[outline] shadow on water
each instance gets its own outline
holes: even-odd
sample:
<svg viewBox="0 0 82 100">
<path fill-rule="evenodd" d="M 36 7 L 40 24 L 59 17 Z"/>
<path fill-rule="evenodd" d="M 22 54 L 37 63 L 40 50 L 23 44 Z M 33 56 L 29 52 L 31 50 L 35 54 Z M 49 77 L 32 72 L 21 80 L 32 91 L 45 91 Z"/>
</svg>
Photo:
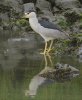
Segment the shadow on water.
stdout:
<svg viewBox="0 0 82 100">
<path fill-rule="evenodd" d="M 53 99 L 61 100 L 59 99 L 64 100 L 68 97 L 68 99 L 66 100 L 80 100 L 82 91 L 81 84 L 82 82 L 81 77 L 82 79 L 81 73 L 82 75 L 82 71 L 79 72 L 79 70 L 81 70 L 82 63 L 79 63 L 78 59 L 70 56 L 55 56 L 54 54 L 50 56 L 51 55 L 40 55 L 39 52 L 39 48 L 37 47 L 38 41 L 39 43 L 38 39 L 36 39 L 34 35 L 28 34 L 27 39 L 25 35 L 25 37 L 11 38 L 7 38 L 7 40 L 3 41 L 1 41 L 0 46 L 0 100 L 27 100 L 31 99 L 40 100 L 55 100 Z M 76 67 L 71 67 L 74 66 Z M 80 72 L 80 76 L 79 74 Z M 70 96 L 71 94 L 71 98 Z M 43 46 L 43 43 L 42 44 Z M 77 76 L 79 77 L 76 77 Z M 77 78 L 74 78 L 75 77 Z"/>
</svg>

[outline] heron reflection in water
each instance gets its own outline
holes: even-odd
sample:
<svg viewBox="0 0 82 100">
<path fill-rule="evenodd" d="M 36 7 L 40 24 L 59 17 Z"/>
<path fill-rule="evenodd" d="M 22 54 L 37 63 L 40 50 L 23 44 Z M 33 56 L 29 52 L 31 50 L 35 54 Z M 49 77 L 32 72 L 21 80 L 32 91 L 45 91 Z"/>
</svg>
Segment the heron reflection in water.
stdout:
<svg viewBox="0 0 82 100">
<path fill-rule="evenodd" d="M 75 76 L 79 75 L 79 70 L 67 64 L 63 64 L 63 65 L 60 63 L 54 66 L 54 64 L 53 63 L 50 55 L 44 55 L 45 63 L 44 69 L 42 70 L 36 75 L 32 78 L 29 84 L 29 89 L 25 91 L 25 96 L 30 95 L 28 96 L 34 97 L 35 97 L 35 96 L 37 93 L 38 88 L 41 86 L 51 83 L 57 82 L 58 80 L 61 81 L 61 80 L 66 81 L 73 78 L 73 77 L 77 77 Z"/>
<path fill-rule="evenodd" d="M 46 72 L 54 70 L 52 66 L 53 64 L 51 58 L 51 56 L 49 55 L 44 55 L 45 63 L 44 69 L 42 70 L 36 75 L 32 78 L 29 85 L 29 89 L 25 91 L 25 96 L 30 95 L 28 96 L 34 97 L 37 93 L 37 91 L 39 87 L 40 86 L 44 85 L 44 84 L 53 82 L 53 80 L 50 80 L 46 78 L 40 76 L 40 74 L 46 73 Z M 49 64 L 50 64 L 50 65 L 49 66 Z"/>
</svg>

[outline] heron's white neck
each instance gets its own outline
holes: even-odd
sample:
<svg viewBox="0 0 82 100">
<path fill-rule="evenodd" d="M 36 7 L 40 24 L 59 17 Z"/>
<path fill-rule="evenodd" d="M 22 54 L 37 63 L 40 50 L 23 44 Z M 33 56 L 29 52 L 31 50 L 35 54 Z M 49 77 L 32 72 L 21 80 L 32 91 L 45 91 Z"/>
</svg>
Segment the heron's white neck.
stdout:
<svg viewBox="0 0 82 100">
<path fill-rule="evenodd" d="M 36 21 L 38 24 L 38 20 L 36 16 L 34 17 L 29 18 L 29 23 L 32 19 L 32 21 Z"/>
<path fill-rule="evenodd" d="M 29 23 L 32 24 L 38 24 L 38 20 L 37 17 L 32 17 L 34 18 L 29 18 Z"/>
<path fill-rule="evenodd" d="M 29 23 L 31 27 L 34 31 L 38 33 L 39 29 L 39 25 L 37 17 L 33 17 L 35 18 L 29 18 Z"/>
</svg>

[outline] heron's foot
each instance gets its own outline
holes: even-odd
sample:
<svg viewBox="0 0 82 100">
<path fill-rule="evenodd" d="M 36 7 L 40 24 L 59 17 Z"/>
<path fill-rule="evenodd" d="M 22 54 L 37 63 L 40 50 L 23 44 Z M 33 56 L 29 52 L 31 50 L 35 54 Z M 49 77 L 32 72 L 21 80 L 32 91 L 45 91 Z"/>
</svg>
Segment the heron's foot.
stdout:
<svg viewBox="0 0 82 100">
<path fill-rule="evenodd" d="M 46 49 L 46 52 L 44 49 L 44 52 L 40 52 L 40 54 L 46 55 L 50 53 L 54 50 L 54 47 L 50 49 Z"/>
<path fill-rule="evenodd" d="M 42 51 L 44 52 L 40 52 L 40 54 L 46 55 L 47 54 L 47 50 Z"/>
<path fill-rule="evenodd" d="M 46 55 L 48 53 L 46 52 L 40 52 L 40 54 Z"/>
<path fill-rule="evenodd" d="M 47 49 L 43 51 L 41 50 L 40 54 L 46 55 L 48 50 L 49 49 Z"/>
<path fill-rule="evenodd" d="M 47 53 L 49 53 L 54 50 L 54 46 L 53 48 L 47 50 Z"/>
</svg>

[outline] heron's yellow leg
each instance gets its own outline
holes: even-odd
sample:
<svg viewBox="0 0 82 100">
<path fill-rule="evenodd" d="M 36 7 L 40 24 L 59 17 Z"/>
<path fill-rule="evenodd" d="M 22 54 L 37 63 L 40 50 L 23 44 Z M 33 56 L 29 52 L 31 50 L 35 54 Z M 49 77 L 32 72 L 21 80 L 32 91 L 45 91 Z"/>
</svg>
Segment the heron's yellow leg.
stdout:
<svg viewBox="0 0 82 100">
<path fill-rule="evenodd" d="M 48 54 L 46 55 L 48 56 L 51 66 L 53 66 L 53 63 L 50 55 Z"/>
<path fill-rule="evenodd" d="M 39 53 L 41 54 L 46 54 L 47 50 L 47 42 L 45 42 L 45 47 L 44 52 Z"/>
<path fill-rule="evenodd" d="M 52 39 L 49 47 L 47 51 L 48 54 L 52 49 L 53 41 Z"/>
<path fill-rule="evenodd" d="M 44 55 L 45 63 L 45 67 L 49 66 L 48 65 L 47 57 L 48 56 Z"/>
<path fill-rule="evenodd" d="M 44 54 L 46 54 L 47 46 L 47 42 L 45 42 L 45 45 Z"/>
</svg>

